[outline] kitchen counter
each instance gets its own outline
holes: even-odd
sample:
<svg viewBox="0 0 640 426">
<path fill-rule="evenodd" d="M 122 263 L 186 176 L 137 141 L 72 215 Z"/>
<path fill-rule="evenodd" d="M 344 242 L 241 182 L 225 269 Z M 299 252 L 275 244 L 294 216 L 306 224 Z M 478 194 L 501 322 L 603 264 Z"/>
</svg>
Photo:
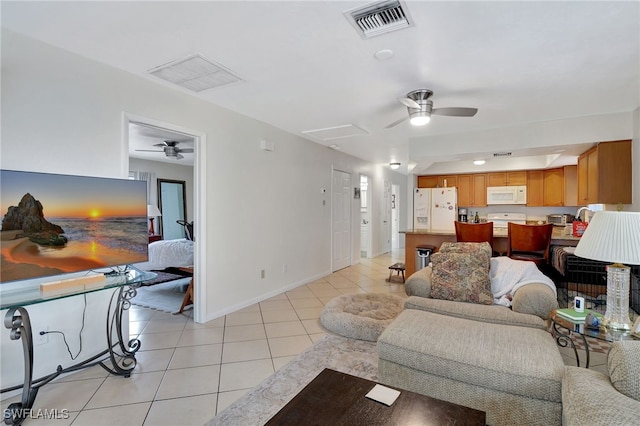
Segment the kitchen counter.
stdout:
<svg viewBox="0 0 640 426">
<path fill-rule="evenodd" d="M 400 232 L 406 234 L 405 243 L 405 273 L 407 277 L 415 272 L 416 264 L 416 247 L 422 245 L 431 245 L 436 247 L 436 251 L 443 242 L 455 242 L 456 238 L 455 233 L 439 232 L 434 232 L 418 229 L 411 229 Z M 566 235 L 564 227 L 554 227 L 552 235 L 551 245 L 568 246 L 576 246 L 581 238 L 571 235 Z M 503 254 L 507 252 L 507 231 L 494 233 L 494 241 L 493 250 Z"/>
</svg>

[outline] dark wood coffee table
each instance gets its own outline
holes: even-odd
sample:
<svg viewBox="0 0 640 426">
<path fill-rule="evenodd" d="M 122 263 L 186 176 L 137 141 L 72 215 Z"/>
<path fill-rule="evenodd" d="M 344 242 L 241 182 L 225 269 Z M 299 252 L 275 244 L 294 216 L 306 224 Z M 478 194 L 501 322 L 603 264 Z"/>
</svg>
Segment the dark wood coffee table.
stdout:
<svg viewBox="0 0 640 426">
<path fill-rule="evenodd" d="M 268 425 L 383 425 L 442 425 L 446 424 L 469 425 L 486 425 L 486 413 L 473 409 L 400 389 L 401 394 L 392 405 L 388 406 L 365 397 L 368 392 L 375 386 L 375 382 L 325 368 L 321 373 L 265 424 Z"/>
</svg>

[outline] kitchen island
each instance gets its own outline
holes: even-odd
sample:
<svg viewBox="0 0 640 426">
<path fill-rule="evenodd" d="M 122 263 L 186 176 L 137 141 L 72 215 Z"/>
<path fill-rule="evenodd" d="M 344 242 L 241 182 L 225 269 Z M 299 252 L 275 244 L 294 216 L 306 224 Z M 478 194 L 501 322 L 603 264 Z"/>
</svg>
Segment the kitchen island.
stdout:
<svg viewBox="0 0 640 426">
<path fill-rule="evenodd" d="M 407 277 L 414 273 L 416 269 L 416 246 L 429 245 L 436 246 L 436 252 L 443 242 L 456 242 L 456 233 L 431 232 L 424 230 L 412 230 L 400 231 L 406 235 L 405 242 L 405 273 Z M 564 227 L 554 227 L 552 236 L 551 245 L 568 246 L 576 246 L 580 238 L 570 235 L 566 235 Z M 494 239 L 493 250 L 504 255 L 507 251 L 507 232 L 494 232 Z"/>
</svg>

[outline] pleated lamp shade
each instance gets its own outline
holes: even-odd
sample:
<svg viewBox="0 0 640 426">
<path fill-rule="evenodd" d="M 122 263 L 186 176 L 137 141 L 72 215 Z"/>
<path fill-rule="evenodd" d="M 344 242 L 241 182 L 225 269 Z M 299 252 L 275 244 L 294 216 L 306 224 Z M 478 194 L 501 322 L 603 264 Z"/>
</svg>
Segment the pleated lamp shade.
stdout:
<svg viewBox="0 0 640 426">
<path fill-rule="evenodd" d="M 575 250 L 575 255 L 583 258 L 605 262 L 620 263 L 628 265 L 640 265 L 640 212 L 632 212 L 602 211 L 595 214 L 588 225 Z"/>
</svg>

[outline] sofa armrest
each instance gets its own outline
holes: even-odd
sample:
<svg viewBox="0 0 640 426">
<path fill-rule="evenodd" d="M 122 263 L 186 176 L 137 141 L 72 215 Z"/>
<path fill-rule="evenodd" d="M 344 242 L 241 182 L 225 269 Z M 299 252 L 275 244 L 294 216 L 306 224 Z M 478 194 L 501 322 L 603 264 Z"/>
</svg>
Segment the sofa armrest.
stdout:
<svg viewBox="0 0 640 426">
<path fill-rule="evenodd" d="M 529 327 L 547 330 L 547 323 L 538 316 L 514 312 L 509 308 L 499 305 L 486 305 L 471 303 L 427 298 L 415 296 L 411 296 L 405 300 L 405 309 L 413 309 L 427 311 L 439 314 L 455 317 L 490 323 L 508 325 Z"/>
<path fill-rule="evenodd" d="M 551 311 L 558 308 L 558 304 L 556 295 L 550 287 L 544 284 L 533 283 L 525 285 L 517 290 L 513 296 L 512 303 L 512 310 L 516 312 L 535 315 L 545 320 L 549 318 Z"/>
<path fill-rule="evenodd" d="M 616 390 L 606 375 L 596 371 L 577 367 L 565 367 L 565 371 L 562 384 L 563 425 L 571 426 L 622 425 L 636 424 L 640 418 L 640 402 L 626 396 Z"/>
<path fill-rule="evenodd" d="M 415 272 L 409 277 L 407 279 L 405 283 L 405 291 L 408 296 L 417 296 L 425 298 L 429 298 L 431 291 L 431 280 L 432 268 L 433 267 L 429 266 Z"/>
</svg>

